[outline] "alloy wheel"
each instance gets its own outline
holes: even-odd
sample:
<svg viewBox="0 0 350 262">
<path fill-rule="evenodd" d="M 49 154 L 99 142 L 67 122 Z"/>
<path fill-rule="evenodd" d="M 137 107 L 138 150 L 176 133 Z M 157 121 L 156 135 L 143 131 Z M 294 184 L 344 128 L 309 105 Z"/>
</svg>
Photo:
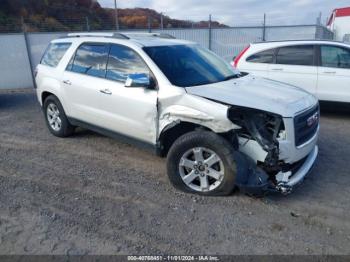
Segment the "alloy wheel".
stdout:
<svg viewBox="0 0 350 262">
<path fill-rule="evenodd" d="M 196 191 L 201 192 L 207 192 L 213 190 L 219 186 L 222 182 L 224 177 L 224 166 L 223 162 L 219 156 L 213 151 L 207 148 L 201 147 L 197 147 L 189 150 L 184 153 L 180 160 L 179 165 L 179 169 L 180 175 L 184 183 L 190 188 Z"/>
<path fill-rule="evenodd" d="M 57 132 L 60 131 L 60 130 L 62 126 L 62 121 L 60 117 L 60 112 L 56 104 L 52 103 L 50 103 L 47 107 L 47 111 L 46 113 L 49 124 L 52 129 Z"/>
</svg>

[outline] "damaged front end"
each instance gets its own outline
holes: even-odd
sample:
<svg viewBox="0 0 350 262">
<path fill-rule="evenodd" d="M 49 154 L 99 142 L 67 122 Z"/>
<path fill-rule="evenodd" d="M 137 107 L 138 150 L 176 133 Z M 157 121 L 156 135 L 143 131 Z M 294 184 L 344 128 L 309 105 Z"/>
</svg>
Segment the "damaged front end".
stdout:
<svg viewBox="0 0 350 262">
<path fill-rule="evenodd" d="M 254 195 L 261 195 L 270 191 L 279 191 L 283 193 L 288 193 L 292 190 L 288 186 L 284 186 L 277 181 L 277 176 L 282 173 L 285 164 L 279 160 L 279 139 L 283 139 L 285 135 L 285 128 L 282 116 L 276 114 L 255 109 L 235 106 L 231 106 L 228 111 L 228 118 L 235 124 L 241 127 L 236 133 L 238 137 L 240 146 L 239 159 L 239 163 L 242 163 L 240 168 L 238 168 L 238 172 L 236 180 L 236 184 L 241 190 Z"/>
</svg>

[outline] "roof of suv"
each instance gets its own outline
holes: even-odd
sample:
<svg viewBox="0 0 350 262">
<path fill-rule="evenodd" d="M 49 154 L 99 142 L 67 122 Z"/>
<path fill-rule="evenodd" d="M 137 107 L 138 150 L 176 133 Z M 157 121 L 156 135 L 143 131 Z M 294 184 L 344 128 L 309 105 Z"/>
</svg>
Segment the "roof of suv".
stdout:
<svg viewBox="0 0 350 262">
<path fill-rule="evenodd" d="M 349 44 L 345 44 L 344 42 L 340 42 L 328 40 L 288 40 L 286 41 L 273 41 L 259 42 L 251 43 L 250 45 L 251 49 L 250 47 L 245 54 L 246 55 L 251 54 L 251 52 L 263 51 L 268 49 L 281 47 L 283 46 L 304 45 L 302 44 L 312 45 L 323 44 L 336 45 L 345 47 L 349 48 L 350 46 Z"/>
<path fill-rule="evenodd" d="M 180 40 L 176 39 L 170 35 L 159 33 L 149 33 L 129 32 L 131 33 L 125 32 L 127 33 L 73 33 L 61 38 L 54 40 L 54 42 L 64 42 L 68 41 L 72 42 L 76 41 L 80 42 L 85 41 L 97 41 L 106 40 L 106 42 L 119 42 L 132 43 L 136 44 L 140 46 L 160 46 L 175 45 L 194 44 L 194 42 L 184 40 Z"/>
<path fill-rule="evenodd" d="M 274 41 L 256 42 L 252 43 L 252 45 L 286 45 L 303 44 L 334 44 L 347 45 L 343 42 L 341 42 L 329 40 L 287 40 L 283 41 Z"/>
</svg>

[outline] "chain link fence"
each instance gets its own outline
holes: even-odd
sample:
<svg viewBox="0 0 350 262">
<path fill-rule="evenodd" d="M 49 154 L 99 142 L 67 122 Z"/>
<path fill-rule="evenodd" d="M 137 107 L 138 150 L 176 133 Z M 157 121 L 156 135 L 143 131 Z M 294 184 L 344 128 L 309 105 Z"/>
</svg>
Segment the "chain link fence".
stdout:
<svg viewBox="0 0 350 262">
<path fill-rule="evenodd" d="M 18 33 L 0 33 L 0 55 L 2 58 L 0 65 L 0 76 L 2 80 L 0 85 L 0 89 L 33 87 L 33 82 L 32 73 L 37 64 L 39 63 L 44 51 L 51 40 L 64 36 L 69 32 L 80 31 L 102 31 L 107 32 L 115 31 L 115 23 L 112 21 L 107 21 L 103 24 L 92 21 L 87 18 L 84 23 L 81 19 L 77 20 L 65 21 L 71 25 L 69 27 L 61 23 L 61 27 L 56 25 L 53 21 L 43 21 L 37 24 L 27 23 L 24 19 L 6 24 L 4 23 L 0 25 L 0 31 L 4 32 L 9 31 Z M 146 18 L 149 22 L 147 28 L 124 28 L 122 22 L 119 23 L 120 31 L 125 31 L 138 30 L 148 32 L 161 32 L 169 34 L 179 39 L 183 39 L 193 41 L 211 50 L 229 62 L 246 46 L 250 43 L 263 41 L 317 39 L 333 39 L 333 34 L 328 29 L 321 25 L 270 26 L 228 27 L 223 26 L 217 23 L 212 24 L 210 20 L 195 23 L 190 21 L 185 21 L 182 28 L 171 28 L 166 19 L 159 20 Z M 54 33 L 50 31 L 54 29 Z"/>
</svg>

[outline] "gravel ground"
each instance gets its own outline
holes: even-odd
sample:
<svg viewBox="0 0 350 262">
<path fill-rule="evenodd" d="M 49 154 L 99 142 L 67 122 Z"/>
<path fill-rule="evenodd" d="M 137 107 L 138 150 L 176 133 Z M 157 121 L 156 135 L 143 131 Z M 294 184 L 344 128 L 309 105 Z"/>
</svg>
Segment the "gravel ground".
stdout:
<svg viewBox="0 0 350 262">
<path fill-rule="evenodd" d="M 239 194 L 227 197 L 202 197 L 178 192 L 170 185 L 166 173 L 164 160 L 137 148 L 83 129 L 72 137 L 64 139 L 56 138 L 48 132 L 39 106 L 31 90 L 0 91 L 0 254 L 199 254 L 350 254 L 350 174 L 348 168 L 350 160 L 350 116 L 324 113 L 321 119 L 320 153 L 318 162 L 307 180 L 292 194 L 286 197 L 277 195 L 258 199 Z"/>
</svg>

